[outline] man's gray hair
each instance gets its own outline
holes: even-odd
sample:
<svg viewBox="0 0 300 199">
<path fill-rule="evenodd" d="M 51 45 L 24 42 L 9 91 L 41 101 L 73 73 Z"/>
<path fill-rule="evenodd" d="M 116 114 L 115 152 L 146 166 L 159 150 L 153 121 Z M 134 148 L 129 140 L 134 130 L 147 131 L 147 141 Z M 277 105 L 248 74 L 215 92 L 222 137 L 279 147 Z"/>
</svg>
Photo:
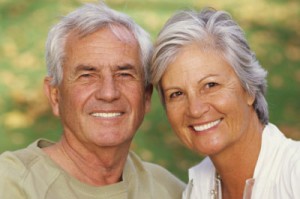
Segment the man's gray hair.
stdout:
<svg viewBox="0 0 300 199">
<path fill-rule="evenodd" d="M 110 8 L 102 2 L 97 3 L 99 4 L 86 4 L 65 16 L 55 25 L 53 26 L 49 32 L 46 44 L 46 58 L 47 72 L 49 77 L 52 77 L 51 85 L 58 85 L 61 83 L 63 74 L 63 63 L 65 56 L 65 46 L 67 38 L 72 31 L 77 31 L 79 35 L 83 37 L 87 35 L 95 32 L 104 27 L 109 27 L 116 36 L 121 39 L 124 39 L 124 35 L 119 30 L 118 26 L 126 28 L 134 37 L 139 45 L 140 61 L 144 73 L 145 85 L 146 87 L 150 83 L 149 66 L 152 50 L 152 45 L 149 34 L 141 27 L 132 20 L 128 15 L 114 10 Z"/>
<path fill-rule="evenodd" d="M 266 80 L 267 73 L 261 66 L 256 58 L 255 54 L 251 50 L 248 44 L 243 31 L 240 26 L 236 23 L 228 13 L 224 11 L 217 11 L 211 8 L 206 8 L 198 12 L 191 10 L 181 11 L 177 12 L 174 16 L 169 19 L 159 34 L 154 47 L 151 69 L 151 81 L 156 87 L 164 105 L 164 97 L 161 86 L 161 79 L 166 69 L 183 47 L 192 44 L 197 44 L 199 48 L 212 50 L 217 52 L 226 59 L 233 68 L 239 79 L 244 89 L 251 95 L 255 97 L 255 100 L 253 106 L 257 114 L 259 119 L 262 124 L 267 124 L 269 120 L 268 107 L 265 97 L 266 89 L 267 85 Z"/>
</svg>

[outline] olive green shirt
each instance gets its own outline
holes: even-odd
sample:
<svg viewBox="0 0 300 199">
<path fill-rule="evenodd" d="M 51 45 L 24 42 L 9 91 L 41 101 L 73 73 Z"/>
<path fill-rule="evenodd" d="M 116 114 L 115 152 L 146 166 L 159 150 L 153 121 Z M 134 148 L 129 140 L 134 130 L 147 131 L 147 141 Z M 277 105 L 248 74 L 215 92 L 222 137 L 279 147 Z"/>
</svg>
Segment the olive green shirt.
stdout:
<svg viewBox="0 0 300 199">
<path fill-rule="evenodd" d="M 129 153 L 123 174 L 123 181 L 110 185 L 97 187 L 86 184 L 71 176 L 56 164 L 41 148 L 53 144 L 45 140 L 38 140 L 24 149 L 13 152 L 6 152 L 0 155 L 0 198 L 5 199 L 81 199 L 169 199 L 181 198 L 182 192 L 186 185 L 180 181 L 165 169 L 157 165 L 142 161 L 137 155 L 132 152 Z"/>
</svg>

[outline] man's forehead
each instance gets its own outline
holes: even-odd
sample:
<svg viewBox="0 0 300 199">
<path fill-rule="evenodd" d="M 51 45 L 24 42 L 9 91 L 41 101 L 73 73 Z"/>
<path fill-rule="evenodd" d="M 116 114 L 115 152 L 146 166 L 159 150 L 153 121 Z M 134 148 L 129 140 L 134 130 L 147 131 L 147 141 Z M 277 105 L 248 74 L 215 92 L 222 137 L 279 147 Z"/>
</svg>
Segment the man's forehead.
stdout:
<svg viewBox="0 0 300 199">
<path fill-rule="evenodd" d="M 127 43 L 133 45 L 137 45 L 137 41 L 133 33 L 126 28 L 126 27 L 121 25 L 113 24 L 114 25 L 110 25 L 109 27 L 112 33 L 122 42 Z"/>
<path fill-rule="evenodd" d="M 84 39 L 95 33 L 100 32 L 105 33 L 103 32 L 108 32 L 113 35 L 121 42 L 132 45 L 138 45 L 137 39 L 134 34 L 134 33 L 129 30 L 128 28 L 123 25 L 119 24 L 109 24 L 98 28 L 96 28 L 91 31 L 84 30 L 74 29 L 69 33 L 68 38 L 79 39 Z"/>
</svg>

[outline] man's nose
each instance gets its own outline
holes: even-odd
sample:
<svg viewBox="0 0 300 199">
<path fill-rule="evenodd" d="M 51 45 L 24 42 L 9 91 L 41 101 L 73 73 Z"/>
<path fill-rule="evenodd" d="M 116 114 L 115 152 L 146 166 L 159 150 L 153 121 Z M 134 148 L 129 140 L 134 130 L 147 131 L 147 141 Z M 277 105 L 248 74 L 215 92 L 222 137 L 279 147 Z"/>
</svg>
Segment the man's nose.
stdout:
<svg viewBox="0 0 300 199">
<path fill-rule="evenodd" d="M 99 85 L 99 88 L 97 90 L 96 97 L 97 99 L 109 102 L 113 101 L 119 98 L 120 96 L 120 91 L 118 85 L 113 76 L 108 76 L 101 78 L 101 79 L 98 85 Z"/>
</svg>

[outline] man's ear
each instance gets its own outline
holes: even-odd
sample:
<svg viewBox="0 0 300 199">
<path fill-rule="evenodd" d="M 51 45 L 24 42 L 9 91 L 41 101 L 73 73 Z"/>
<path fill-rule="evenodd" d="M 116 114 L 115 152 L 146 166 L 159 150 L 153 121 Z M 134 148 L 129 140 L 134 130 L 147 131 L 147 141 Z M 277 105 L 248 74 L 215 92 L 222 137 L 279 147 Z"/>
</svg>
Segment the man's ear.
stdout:
<svg viewBox="0 0 300 199">
<path fill-rule="evenodd" d="M 154 85 L 150 84 L 146 87 L 145 92 L 145 104 L 146 102 L 145 106 L 145 110 L 147 114 L 150 110 L 151 108 L 151 99 L 153 91 L 153 86 Z"/>
<path fill-rule="evenodd" d="M 44 82 L 44 92 L 47 97 L 52 109 L 53 114 L 58 117 L 60 116 L 59 111 L 59 91 L 57 86 L 53 86 L 51 83 L 52 79 L 51 77 L 45 77 Z"/>
</svg>

